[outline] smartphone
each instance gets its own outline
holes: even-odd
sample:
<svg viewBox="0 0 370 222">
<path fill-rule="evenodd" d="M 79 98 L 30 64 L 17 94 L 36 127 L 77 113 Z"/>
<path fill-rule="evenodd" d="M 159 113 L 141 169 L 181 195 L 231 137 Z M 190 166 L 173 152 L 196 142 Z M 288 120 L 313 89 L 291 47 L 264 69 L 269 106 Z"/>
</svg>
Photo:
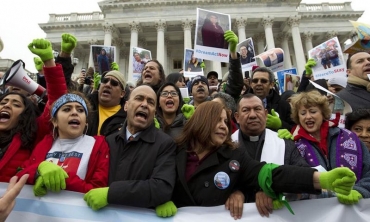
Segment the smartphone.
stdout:
<svg viewBox="0 0 370 222">
<path fill-rule="evenodd" d="M 245 71 L 244 74 L 244 78 L 250 78 L 250 71 Z"/>
<path fill-rule="evenodd" d="M 89 77 L 85 77 L 85 79 L 84 84 L 89 85 L 91 85 L 92 81 L 91 80 L 92 77 L 88 76 Z"/>
</svg>

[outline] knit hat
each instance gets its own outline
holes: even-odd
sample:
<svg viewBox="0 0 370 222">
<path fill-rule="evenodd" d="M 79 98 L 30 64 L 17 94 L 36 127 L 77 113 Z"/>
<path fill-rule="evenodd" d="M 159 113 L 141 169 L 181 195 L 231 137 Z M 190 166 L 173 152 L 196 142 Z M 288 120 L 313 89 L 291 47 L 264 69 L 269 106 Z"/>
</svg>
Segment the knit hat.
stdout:
<svg viewBox="0 0 370 222">
<path fill-rule="evenodd" d="M 118 71 L 114 70 L 111 71 L 110 70 L 107 74 L 106 73 L 104 77 L 106 77 L 111 76 L 116 78 L 122 85 L 124 87 L 126 86 L 126 82 L 124 78 L 123 74 Z"/>
<path fill-rule="evenodd" d="M 342 76 L 335 76 L 337 77 L 333 77 L 328 80 L 328 84 L 331 85 L 337 85 L 341 86 L 345 88 L 347 84 L 347 78 Z"/>
<path fill-rule="evenodd" d="M 205 76 L 199 75 L 198 75 L 194 77 L 191 83 L 190 92 L 191 92 L 194 85 L 196 83 L 200 81 L 204 82 L 204 84 L 205 82 L 209 91 L 209 85 L 208 80 Z"/>
</svg>

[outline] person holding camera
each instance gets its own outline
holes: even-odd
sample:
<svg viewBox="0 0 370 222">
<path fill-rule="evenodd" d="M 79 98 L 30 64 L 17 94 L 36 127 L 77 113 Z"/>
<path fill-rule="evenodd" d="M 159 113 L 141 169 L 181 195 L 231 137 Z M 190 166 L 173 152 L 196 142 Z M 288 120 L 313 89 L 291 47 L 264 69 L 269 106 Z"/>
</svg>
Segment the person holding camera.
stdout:
<svg viewBox="0 0 370 222">
<path fill-rule="evenodd" d="M 79 78 L 77 81 L 79 85 L 79 87 L 78 91 L 82 92 L 87 96 L 92 92 L 93 88 L 93 83 L 94 83 L 93 79 L 94 71 L 93 67 L 89 67 L 87 71 L 87 73 L 85 68 L 82 68 L 80 73 Z"/>
</svg>

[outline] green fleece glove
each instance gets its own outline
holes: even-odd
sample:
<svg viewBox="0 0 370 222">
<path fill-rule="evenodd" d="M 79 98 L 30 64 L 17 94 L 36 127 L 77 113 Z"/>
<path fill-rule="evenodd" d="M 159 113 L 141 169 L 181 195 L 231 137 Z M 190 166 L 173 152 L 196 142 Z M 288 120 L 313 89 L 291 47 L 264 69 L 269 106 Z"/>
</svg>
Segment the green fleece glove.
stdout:
<svg viewBox="0 0 370 222">
<path fill-rule="evenodd" d="M 348 195 L 337 194 L 338 201 L 343 204 L 350 205 L 357 204 L 359 201 L 359 199 L 363 198 L 361 194 L 357 191 L 355 190 L 351 190 L 350 194 Z"/>
<path fill-rule="evenodd" d="M 266 127 L 272 129 L 276 130 L 281 128 L 282 124 L 282 123 L 279 117 L 278 113 L 275 112 L 273 108 L 271 111 L 271 114 L 268 114 L 267 118 Z"/>
<path fill-rule="evenodd" d="M 312 59 L 309 59 L 305 65 L 306 75 L 312 75 L 313 71 L 312 70 L 313 67 L 317 65 L 316 64 L 315 60 L 311 58 Z"/>
<path fill-rule="evenodd" d="M 35 196 L 40 197 L 41 197 L 47 194 L 47 190 L 44 184 L 43 178 L 44 177 L 40 176 L 36 179 L 36 181 L 33 187 L 33 191 Z"/>
<path fill-rule="evenodd" d="M 339 194 L 345 195 L 349 195 L 356 181 L 356 178 L 355 173 L 348 168 L 346 167 L 339 167 L 327 172 L 321 172 L 319 178 L 320 185 L 322 189 L 326 189 L 331 190 Z"/>
<path fill-rule="evenodd" d="M 46 188 L 54 192 L 58 192 L 63 189 L 63 190 L 66 189 L 66 184 L 65 179 L 68 178 L 68 174 L 59 166 L 51 162 L 45 161 L 44 161 L 39 164 L 38 169 L 39 175 L 43 177 L 43 181 Z"/>
<path fill-rule="evenodd" d="M 95 211 L 100 209 L 108 205 L 107 199 L 109 187 L 105 187 L 103 188 L 96 188 L 91 190 L 87 193 L 84 195 L 84 199 L 87 203 L 87 205 Z"/>
<path fill-rule="evenodd" d="M 274 199 L 276 200 L 273 200 L 273 209 L 276 210 L 282 209 L 284 206 L 284 204 L 280 201 L 278 199 Z"/>
<path fill-rule="evenodd" d="M 76 46 L 77 45 L 77 41 L 76 37 L 70 34 L 66 33 L 62 34 L 61 51 L 62 51 L 66 53 L 70 54 Z"/>
<path fill-rule="evenodd" d="M 200 65 L 201 68 L 204 69 L 206 68 L 206 66 L 204 62 L 204 60 Z"/>
<path fill-rule="evenodd" d="M 225 41 L 227 41 L 228 42 L 230 47 L 229 48 L 230 52 L 236 52 L 236 47 L 238 43 L 238 38 L 237 36 L 233 31 L 229 30 L 224 33 L 224 37 Z"/>
<path fill-rule="evenodd" d="M 38 57 L 34 57 L 34 62 L 36 70 L 39 71 L 43 69 L 44 64 L 42 60 L 40 60 L 42 59 Z"/>
<path fill-rule="evenodd" d="M 195 111 L 195 107 L 192 105 L 188 104 L 184 104 L 181 109 L 181 110 L 183 114 L 187 120 L 191 118 Z"/>
<path fill-rule="evenodd" d="M 98 89 L 100 83 L 101 77 L 97 71 L 96 73 L 94 73 L 93 77 L 94 85 L 94 89 Z"/>
<path fill-rule="evenodd" d="M 189 97 L 187 98 L 183 98 L 184 103 L 187 104 L 190 102 L 190 98 Z"/>
<path fill-rule="evenodd" d="M 116 62 L 112 62 L 111 66 L 111 70 L 114 70 L 119 71 L 119 66 Z"/>
<path fill-rule="evenodd" d="M 278 132 L 278 137 L 281 139 L 295 140 L 294 139 L 293 135 L 288 131 L 290 130 L 284 129 L 279 129 Z"/>
<path fill-rule="evenodd" d="M 43 62 L 50 60 L 54 58 L 53 53 L 52 47 L 50 41 L 49 41 L 45 39 L 34 39 L 28 46 L 29 50 L 34 54 L 40 57 Z"/>
<path fill-rule="evenodd" d="M 165 203 L 156 207 L 156 213 L 158 217 L 169 217 L 174 216 L 177 212 L 177 208 L 173 202 L 171 201 L 169 201 Z"/>
<path fill-rule="evenodd" d="M 157 118 L 154 118 L 154 123 L 156 128 L 159 129 L 161 128 L 159 127 L 161 127 L 159 122 L 158 122 Z"/>
</svg>

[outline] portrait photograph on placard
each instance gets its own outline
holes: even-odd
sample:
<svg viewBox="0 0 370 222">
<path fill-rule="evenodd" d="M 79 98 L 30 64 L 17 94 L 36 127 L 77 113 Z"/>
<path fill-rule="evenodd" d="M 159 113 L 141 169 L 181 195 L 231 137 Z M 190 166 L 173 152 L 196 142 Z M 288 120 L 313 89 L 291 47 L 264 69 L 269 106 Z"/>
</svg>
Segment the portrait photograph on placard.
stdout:
<svg viewBox="0 0 370 222">
<path fill-rule="evenodd" d="M 240 59 L 243 73 L 246 71 L 251 70 L 253 66 L 257 65 L 257 63 L 255 60 L 255 53 L 254 46 L 252 38 L 249 38 L 241 42 L 237 45 L 237 51 L 238 51 L 240 55 Z"/>
<path fill-rule="evenodd" d="M 152 59 L 151 52 L 150 50 L 145 49 L 137 47 L 133 47 L 133 60 L 132 58 L 133 64 L 132 63 L 133 69 L 133 79 L 136 80 L 140 78 L 141 76 L 142 71 L 144 68 L 145 64 L 151 60 Z"/>
<path fill-rule="evenodd" d="M 101 75 L 105 72 L 110 71 L 111 69 L 111 64 L 116 61 L 115 60 L 116 51 L 114 46 L 93 45 L 92 45 L 91 48 L 92 56 L 93 54 L 94 69 Z"/>
<path fill-rule="evenodd" d="M 190 49 L 185 49 L 184 56 L 184 66 L 182 67 L 186 68 L 184 70 L 184 76 L 187 77 L 194 77 L 198 75 L 204 75 L 203 70 L 201 67 L 201 62 L 202 64 L 203 60 L 199 58 L 196 58 L 194 54 L 194 50 Z"/>
<path fill-rule="evenodd" d="M 341 47 L 337 37 L 331 39 L 324 42 L 310 50 L 309 51 L 309 57 L 314 59 L 317 65 L 312 68 L 314 77 L 316 79 L 330 79 L 333 75 L 337 75 L 346 76 L 345 68 L 345 64 Z"/>
<path fill-rule="evenodd" d="M 299 86 L 300 81 L 300 77 L 299 76 L 286 73 L 284 73 L 284 91 L 293 90 L 291 91 L 297 92 L 297 90 Z"/>
<path fill-rule="evenodd" d="M 231 29 L 231 22 L 230 15 L 225 14 L 206 10 L 197 8 L 197 16 L 195 36 L 195 44 L 194 49 L 196 57 L 209 60 L 225 62 L 228 62 L 228 43 L 224 39 L 224 32 Z"/>
<path fill-rule="evenodd" d="M 265 67 L 269 67 L 273 72 L 276 72 L 280 70 L 284 69 L 284 51 L 280 48 L 273 48 L 256 56 L 256 58 L 257 58 L 261 59 L 265 66 Z"/>
</svg>

